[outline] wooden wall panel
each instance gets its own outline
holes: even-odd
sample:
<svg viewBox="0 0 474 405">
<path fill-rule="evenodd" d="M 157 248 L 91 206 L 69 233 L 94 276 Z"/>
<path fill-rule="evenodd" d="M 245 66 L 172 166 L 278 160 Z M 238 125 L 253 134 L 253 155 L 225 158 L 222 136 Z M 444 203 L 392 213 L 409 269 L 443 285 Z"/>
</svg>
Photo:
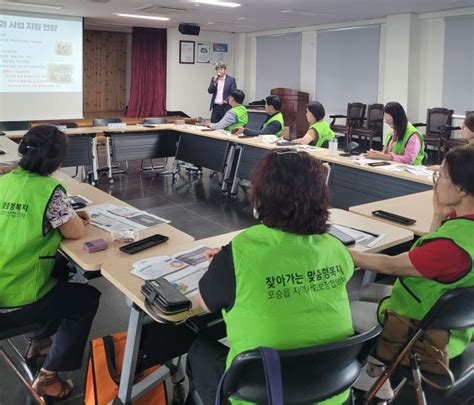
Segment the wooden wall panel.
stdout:
<svg viewBox="0 0 474 405">
<path fill-rule="evenodd" d="M 125 111 L 126 101 L 126 75 L 127 33 L 95 31 L 86 30 L 84 33 L 84 113 L 108 111 Z"/>
</svg>

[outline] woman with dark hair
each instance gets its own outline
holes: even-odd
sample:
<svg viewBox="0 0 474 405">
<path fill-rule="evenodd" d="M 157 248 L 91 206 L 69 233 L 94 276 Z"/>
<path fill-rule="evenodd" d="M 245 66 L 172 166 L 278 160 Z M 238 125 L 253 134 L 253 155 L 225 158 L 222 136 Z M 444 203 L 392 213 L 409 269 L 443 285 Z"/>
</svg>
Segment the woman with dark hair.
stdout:
<svg viewBox="0 0 474 405">
<path fill-rule="evenodd" d="M 0 178 L 0 276 L 0 327 L 13 327 L 37 323 L 42 324 L 42 328 L 34 334 L 26 349 L 25 358 L 29 361 L 41 356 L 46 356 L 43 366 L 33 382 L 33 387 L 39 395 L 60 398 L 67 396 L 73 388 L 72 381 L 62 381 L 57 373 L 80 368 L 90 328 L 98 306 L 100 294 L 93 286 L 67 282 L 68 267 L 64 261 L 55 259 L 61 238 L 77 239 L 83 237 L 85 225 L 90 222 L 86 212 L 75 213 L 67 199 L 66 192 L 62 185 L 50 175 L 60 167 L 67 150 L 67 136 L 53 126 L 42 125 L 29 130 L 19 145 L 20 161 L 19 168 Z M 55 333 L 54 342 L 49 338 Z"/>
<path fill-rule="evenodd" d="M 308 104 L 306 110 L 306 116 L 307 120 L 310 125 L 307 132 L 303 137 L 293 141 L 294 143 L 303 144 L 312 144 L 313 146 L 320 147 L 327 141 L 335 137 L 334 133 L 327 122 L 324 120 L 325 114 L 324 106 L 319 102 L 315 101 Z"/>
<path fill-rule="evenodd" d="M 206 404 L 213 403 L 219 378 L 238 353 L 260 346 L 267 346 L 279 349 L 301 348 L 345 339 L 353 334 L 346 284 L 353 274 L 354 267 L 350 256 L 341 242 L 327 233 L 328 205 L 329 201 L 326 180 L 326 170 L 318 160 L 306 153 L 293 150 L 270 151 L 258 164 L 252 175 L 252 187 L 249 199 L 259 224 L 251 227 L 235 237 L 229 245 L 208 251 L 210 262 L 209 269 L 199 283 L 200 305 L 205 311 L 222 313 L 227 329 L 229 348 L 215 341 L 198 338 L 191 347 L 188 358 L 188 373 L 192 385 Z M 328 403 L 341 404 L 348 398 L 348 391 L 330 399 Z"/>
<path fill-rule="evenodd" d="M 350 251 L 356 266 L 373 272 L 399 276 L 393 287 L 376 284 L 368 285 L 361 290 L 358 301 L 351 304 L 354 326 L 357 332 L 379 322 L 383 323 L 385 309 L 407 318 L 421 320 L 441 296 L 452 288 L 474 285 L 474 145 L 454 149 L 447 153 L 439 171 L 434 173 L 433 207 L 434 211 L 430 233 L 418 239 L 410 251 L 394 256 L 364 253 Z M 354 387 L 365 391 L 369 389 L 383 370 L 383 363 L 370 356 L 369 362 Z M 471 341 L 472 329 L 451 331 L 448 347 L 448 353 L 450 358 L 460 355 Z M 382 399 L 388 400 L 394 395 L 388 380 L 378 395 Z"/>
<path fill-rule="evenodd" d="M 415 165 L 421 165 L 424 158 L 425 152 L 423 137 L 421 133 L 409 122 L 404 109 L 398 102 L 388 102 L 384 108 L 384 122 L 392 129 L 388 134 L 386 138 L 383 151 L 368 150 L 367 156 L 372 159 L 386 160 L 391 161 Z"/>
</svg>

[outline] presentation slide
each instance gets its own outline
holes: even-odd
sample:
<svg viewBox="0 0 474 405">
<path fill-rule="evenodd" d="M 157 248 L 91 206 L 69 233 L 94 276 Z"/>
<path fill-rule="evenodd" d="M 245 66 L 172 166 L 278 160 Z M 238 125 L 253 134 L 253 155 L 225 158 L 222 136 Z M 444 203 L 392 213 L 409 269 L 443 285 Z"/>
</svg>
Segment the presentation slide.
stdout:
<svg viewBox="0 0 474 405">
<path fill-rule="evenodd" d="M 83 63 L 82 59 L 83 49 L 82 36 L 83 26 L 81 18 L 62 16 L 50 16 L 19 13 L 15 15 L 0 12 L 0 94 L 2 107 L 0 117 L 1 121 L 77 118 L 82 117 Z"/>
</svg>

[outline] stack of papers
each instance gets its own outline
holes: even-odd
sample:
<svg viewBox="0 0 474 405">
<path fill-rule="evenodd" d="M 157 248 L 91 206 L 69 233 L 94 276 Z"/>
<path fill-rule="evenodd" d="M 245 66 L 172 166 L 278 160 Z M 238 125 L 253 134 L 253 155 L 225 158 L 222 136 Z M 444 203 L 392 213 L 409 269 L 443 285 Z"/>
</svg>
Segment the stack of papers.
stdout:
<svg viewBox="0 0 474 405">
<path fill-rule="evenodd" d="M 113 204 L 103 203 L 85 209 L 91 218 L 91 224 L 108 231 L 137 231 L 142 230 L 166 223 L 170 222 L 167 220 L 143 211 L 138 210 L 128 206 L 120 207 Z"/>
<path fill-rule="evenodd" d="M 199 246 L 191 250 L 178 253 L 172 257 L 168 256 L 157 256 L 141 260 L 133 264 L 131 273 L 145 280 L 151 280 L 160 277 L 164 277 L 182 293 L 188 296 L 196 294 L 198 290 L 199 281 L 207 270 L 209 264 L 205 255 L 205 251 L 211 248 L 203 246 Z"/>
<path fill-rule="evenodd" d="M 353 163 L 361 165 L 366 165 L 370 163 L 373 163 L 386 162 L 386 160 L 377 159 L 373 159 L 367 158 L 363 156 L 356 156 L 350 159 L 354 162 Z"/>
<path fill-rule="evenodd" d="M 362 231 L 364 230 L 355 229 L 350 227 L 337 224 L 332 224 L 333 227 L 337 229 L 355 239 L 357 244 L 370 248 L 374 246 L 382 240 L 387 235 L 383 234 L 373 234 Z"/>
</svg>

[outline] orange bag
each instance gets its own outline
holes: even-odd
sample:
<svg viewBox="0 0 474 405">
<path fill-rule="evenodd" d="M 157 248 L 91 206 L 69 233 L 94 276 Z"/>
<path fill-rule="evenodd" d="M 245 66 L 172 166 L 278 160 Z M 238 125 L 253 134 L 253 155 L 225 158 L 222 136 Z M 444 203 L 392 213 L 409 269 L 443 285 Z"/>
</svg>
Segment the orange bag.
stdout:
<svg viewBox="0 0 474 405">
<path fill-rule="evenodd" d="M 84 400 L 86 405 L 106 405 L 112 402 L 118 395 L 118 388 L 123 360 L 127 335 L 127 332 L 121 332 L 115 334 L 95 339 L 90 343 L 90 353 L 86 377 L 85 392 Z M 166 405 L 167 401 L 164 383 L 162 383 L 133 402 L 134 405 Z M 160 365 L 149 368 L 136 376 L 135 382 L 139 381 L 160 367 Z"/>
</svg>

